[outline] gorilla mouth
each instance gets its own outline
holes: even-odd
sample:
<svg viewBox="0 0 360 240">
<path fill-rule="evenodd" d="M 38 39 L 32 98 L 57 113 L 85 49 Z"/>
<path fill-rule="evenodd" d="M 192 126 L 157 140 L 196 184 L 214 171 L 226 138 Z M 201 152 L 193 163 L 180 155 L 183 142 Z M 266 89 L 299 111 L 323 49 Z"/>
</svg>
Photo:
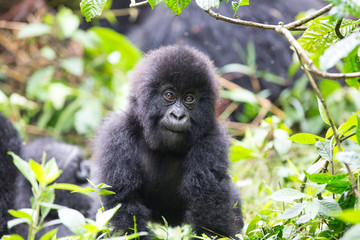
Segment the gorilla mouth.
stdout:
<svg viewBox="0 0 360 240">
<path fill-rule="evenodd" d="M 173 133 L 179 134 L 183 134 L 187 131 L 186 130 L 174 127 L 175 128 L 165 127 L 165 131 L 166 130 Z"/>
</svg>

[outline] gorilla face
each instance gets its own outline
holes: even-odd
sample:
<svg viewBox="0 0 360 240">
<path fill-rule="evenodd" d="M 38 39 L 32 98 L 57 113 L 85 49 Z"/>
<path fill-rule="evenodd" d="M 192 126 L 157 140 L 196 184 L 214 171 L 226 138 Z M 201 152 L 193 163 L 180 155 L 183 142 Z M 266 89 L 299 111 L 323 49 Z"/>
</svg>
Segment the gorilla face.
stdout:
<svg viewBox="0 0 360 240">
<path fill-rule="evenodd" d="M 183 147 L 186 139 L 191 129 L 191 117 L 190 119 L 191 112 L 196 106 L 197 102 L 196 100 L 197 98 L 195 93 L 191 91 L 182 92 L 178 90 L 173 86 L 167 86 L 161 93 L 162 103 L 162 107 L 166 110 L 159 122 L 159 130 L 162 138 L 167 145 L 175 149 Z"/>
<path fill-rule="evenodd" d="M 214 112 L 218 88 L 216 79 L 214 73 L 214 67 L 211 61 L 203 54 L 192 48 L 184 46 L 172 46 L 159 49 L 149 53 L 137 66 L 132 77 L 132 94 L 130 98 L 130 115 L 136 117 L 142 129 L 142 134 L 145 141 L 149 148 L 153 150 L 178 153 L 183 151 L 205 133 L 212 129 L 215 117 L 215 112 Z"/>
</svg>

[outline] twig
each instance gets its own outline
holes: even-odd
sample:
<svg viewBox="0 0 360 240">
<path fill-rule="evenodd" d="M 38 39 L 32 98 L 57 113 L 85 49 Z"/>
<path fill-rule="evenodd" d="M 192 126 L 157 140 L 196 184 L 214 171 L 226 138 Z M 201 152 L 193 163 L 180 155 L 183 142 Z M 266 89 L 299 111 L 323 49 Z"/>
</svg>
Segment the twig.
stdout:
<svg viewBox="0 0 360 240">
<path fill-rule="evenodd" d="M 304 24 L 326 13 L 331 10 L 330 9 L 334 6 L 331 3 L 323 8 L 315 12 L 314 13 L 300 19 L 296 21 L 289 23 L 283 26 L 287 29 L 291 30 Z"/>
<path fill-rule="evenodd" d="M 131 1 L 131 4 L 129 5 L 131 8 L 135 7 L 144 6 L 142 5 L 147 5 L 148 3 L 148 1 L 147 0 L 137 3 L 135 2 L 137 1 Z"/>
<path fill-rule="evenodd" d="M 341 33 L 340 31 L 340 27 L 342 23 L 343 18 L 340 18 L 337 22 L 335 28 L 335 32 L 337 36 L 341 39 L 344 39 L 344 37 Z"/>
<path fill-rule="evenodd" d="M 300 55 L 303 60 L 305 65 L 315 74 L 321 77 L 336 80 L 348 78 L 359 78 L 360 76 L 360 72 L 346 73 L 333 73 L 323 72 L 318 69 L 313 62 L 307 55 L 305 51 L 297 41 L 294 37 L 289 30 L 282 26 L 276 26 L 278 27 L 274 30 L 279 33 L 284 35 L 288 41 L 294 48 L 296 52 Z"/>
<path fill-rule="evenodd" d="M 0 20 L 0 28 L 2 29 L 19 30 L 28 24 L 21 22 L 13 22 L 2 20 Z"/>
</svg>

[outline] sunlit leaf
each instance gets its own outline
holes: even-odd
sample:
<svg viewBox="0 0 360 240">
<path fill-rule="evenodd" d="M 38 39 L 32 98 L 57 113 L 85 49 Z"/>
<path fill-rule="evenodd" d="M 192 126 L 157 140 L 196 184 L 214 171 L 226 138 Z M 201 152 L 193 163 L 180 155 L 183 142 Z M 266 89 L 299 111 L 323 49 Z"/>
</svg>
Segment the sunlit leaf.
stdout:
<svg viewBox="0 0 360 240">
<path fill-rule="evenodd" d="M 269 196 L 270 198 L 276 201 L 287 202 L 292 202 L 297 199 L 300 199 L 306 197 L 306 194 L 300 192 L 294 189 L 290 188 L 285 188 L 275 192 Z"/>
<path fill-rule="evenodd" d="M 87 22 L 91 21 L 91 19 L 97 16 L 100 16 L 102 12 L 105 7 L 107 0 L 82 0 L 80 4 L 80 8 L 82 13 L 85 17 Z"/>
<path fill-rule="evenodd" d="M 313 134 L 307 133 L 298 133 L 300 134 L 295 134 L 291 136 L 288 140 L 298 143 L 307 144 L 314 144 L 318 141 L 323 141 L 327 140 L 319 136 Z"/>
</svg>

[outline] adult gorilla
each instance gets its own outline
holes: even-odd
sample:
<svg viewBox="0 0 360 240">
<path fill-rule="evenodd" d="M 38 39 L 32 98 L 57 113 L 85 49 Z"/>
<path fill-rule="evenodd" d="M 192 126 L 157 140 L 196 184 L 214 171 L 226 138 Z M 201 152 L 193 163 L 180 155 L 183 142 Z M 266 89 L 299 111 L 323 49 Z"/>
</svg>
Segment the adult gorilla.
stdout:
<svg viewBox="0 0 360 240">
<path fill-rule="evenodd" d="M 166 6 L 157 6 L 140 25 L 134 27 L 128 35 L 133 42 L 145 52 L 166 45 L 177 43 L 184 43 L 188 45 L 193 46 L 205 53 L 212 59 L 217 67 L 222 67 L 227 64 L 234 63 L 241 63 L 245 64 L 239 53 L 239 46 L 246 50 L 248 42 L 254 43 L 256 53 L 256 64 L 259 70 L 266 70 L 276 74 L 288 80 L 288 69 L 292 61 L 292 52 L 289 47 L 289 43 L 280 35 L 274 31 L 236 25 L 214 19 L 207 14 L 192 1 L 187 7 L 179 16 L 175 16 Z M 288 22 L 293 21 L 295 17 L 299 12 L 309 10 L 311 7 L 317 9 L 325 5 L 322 0 L 251 0 L 249 6 L 243 6 L 237 11 L 239 18 L 246 20 L 272 24 L 277 24 L 281 21 Z M 260 85 L 261 89 L 268 89 L 272 100 L 276 99 L 279 95 L 284 86 L 279 85 L 260 79 Z M 226 16 L 231 17 L 234 15 L 231 4 L 227 4 L 223 1 L 219 10 L 215 10 Z M 249 76 L 244 76 L 236 80 L 240 85 L 254 91 Z M 284 85 L 290 85 L 291 81 L 286 81 Z"/>
<path fill-rule="evenodd" d="M 119 114 L 115 113 L 109 116 L 99 130 L 95 143 L 96 152 L 95 156 L 99 164 L 101 181 L 112 186 L 115 195 L 107 196 L 104 200 L 106 208 L 111 208 L 122 202 L 121 207 L 112 220 L 115 229 L 129 232 L 134 226 L 135 215 L 138 231 L 145 231 L 147 221 L 162 222 L 162 215 L 170 225 L 191 224 L 197 234 L 205 233 L 209 235 L 233 236 L 240 231 L 243 225 L 238 194 L 234 189 L 227 173 L 228 167 L 228 138 L 224 130 L 215 119 L 215 106 L 218 88 L 213 66 L 210 60 L 199 51 L 189 47 L 176 45 L 161 48 L 151 52 L 136 66 L 132 78 L 132 88 L 129 107 L 127 111 Z"/>
</svg>

